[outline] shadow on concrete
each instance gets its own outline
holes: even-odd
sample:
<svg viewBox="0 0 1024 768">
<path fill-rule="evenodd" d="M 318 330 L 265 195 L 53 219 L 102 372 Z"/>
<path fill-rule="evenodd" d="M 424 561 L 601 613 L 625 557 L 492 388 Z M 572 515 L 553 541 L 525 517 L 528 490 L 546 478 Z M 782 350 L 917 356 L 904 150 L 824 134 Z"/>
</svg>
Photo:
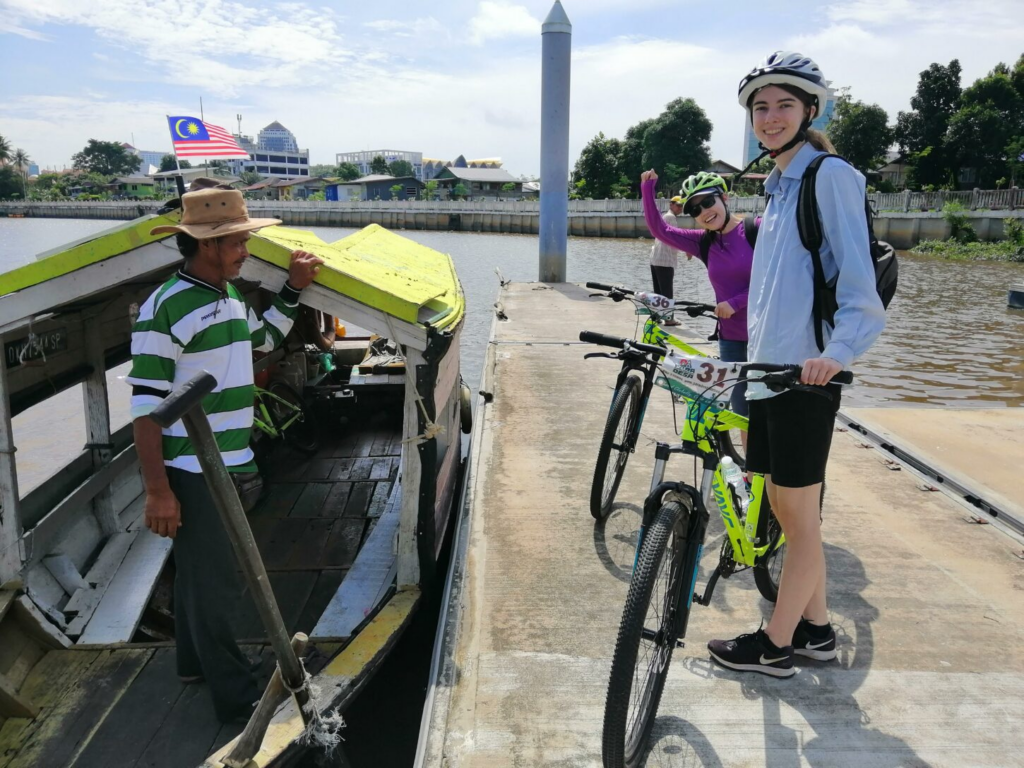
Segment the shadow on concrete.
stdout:
<svg viewBox="0 0 1024 768">
<path fill-rule="evenodd" d="M 874 653 L 872 624 L 878 617 L 877 609 L 861 596 L 869 582 L 860 559 L 846 549 L 826 542 L 825 552 L 829 573 L 831 619 L 837 633 L 839 656 L 834 662 L 818 662 L 798 657 L 799 673 L 789 680 L 779 680 L 759 675 L 742 675 L 706 662 L 711 676 L 737 681 L 747 698 L 760 698 L 763 704 L 765 764 L 771 768 L 795 768 L 806 763 L 817 768 L 836 768 L 869 764 L 874 768 L 901 768 L 927 765 L 906 742 L 873 726 L 871 718 L 861 707 L 854 694 L 862 685 L 871 667 Z M 807 723 L 807 728 L 798 730 L 785 725 L 782 704 L 797 711 Z M 761 612 L 767 622 L 774 605 L 762 599 Z"/>
<path fill-rule="evenodd" d="M 724 764 L 708 739 L 696 726 L 680 717 L 673 716 L 657 717 L 650 739 L 650 746 L 643 765 L 649 768 L 654 768 L 686 766 L 701 766 L 705 768 L 722 768 Z"/>
<path fill-rule="evenodd" d="M 639 505 L 625 502 L 615 502 L 612 507 L 608 517 L 601 521 L 596 521 L 593 534 L 595 551 L 600 561 L 612 576 L 621 582 L 628 583 L 631 579 L 637 539 L 642 519 L 642 509 Z"/>
</svg>

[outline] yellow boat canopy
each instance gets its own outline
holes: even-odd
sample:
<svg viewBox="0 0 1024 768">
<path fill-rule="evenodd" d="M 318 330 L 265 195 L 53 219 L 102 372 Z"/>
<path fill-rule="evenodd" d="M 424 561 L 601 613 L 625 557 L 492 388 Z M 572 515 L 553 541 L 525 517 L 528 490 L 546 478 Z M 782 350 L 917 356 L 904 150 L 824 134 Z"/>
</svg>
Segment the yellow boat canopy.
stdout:
<svg viewBox="0 0 1024 768">
<path fill-rule="evenodd" d="M 465 298 L 450 257 L 374 224 L 330 244 L 310 232 L 279 226 L 266 228 L 252 235 L 248 245 L 252 256 L 243 267 L 242 278 L 259 280 L 272 290 L 285 281 L 290 252 L 301 248 L 326 260 L 314 284 L 304 292 L 302 301 L 385 336 L 395 325 L 388 317 L 406 325 L 395 332 L 400 340 L 422 349 L 428 327 L 440 330 L 456 327 L 465 314 Z M 148 235 L 153 226 L 178 223 L 178 211 L 160 216 L 146 216 L 38 256 L 37 260 L 0 276 L 0 333 L 28 322 L 34 316 L 59 309 L 63 305 L 116 289 L 118 285 L 173 266 L 180 258 L 171 235 Z"/>
</svg>

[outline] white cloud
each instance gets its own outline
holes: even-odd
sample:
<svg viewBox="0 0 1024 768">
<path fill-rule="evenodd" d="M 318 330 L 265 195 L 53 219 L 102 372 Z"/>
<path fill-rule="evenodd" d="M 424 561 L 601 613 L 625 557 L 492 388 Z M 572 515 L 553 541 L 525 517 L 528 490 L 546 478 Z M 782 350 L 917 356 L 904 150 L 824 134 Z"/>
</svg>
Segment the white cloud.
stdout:
<svg viewBox="0 0 1024 768">
<path fill-rule="evenodd" d="M 479 3 L 477 14 L 469 21 L 469 41 L 475 45 L 482 45 L 489 40 L 521 36 L 540 35 L 541 21 L 533 17 L 527 8 L 521 5 L 510 5 L 489 0 L 484 0 Z"/>
<path fill-rule="evenodd" d="M 363 26 L 381 33 L 391 34 L 397 37 L 416 37 L 437 35 L 445 33 L 445 28 L 438 20 L 432 17 L 418 18 L 410 21 L 389 19 L 382 19 L 365 22 Z"/>
<path fill-rule="evenodd" d="M 48 42 L 50 38 L 40 32 L 22 27 L 10 20 L 5 20 L 0 23 L 0 34 L 9 33 L 37 41 Z"/>
<path fill-rule="evenodd" d="M 136 53 L 149 62 L 160 79 L 177 84 L 199 86 L 220 94 L 233 95 L 248 86 L 277 86 L 315 82 L 320 76 L 317 64 L 336 63 L 348 57 L 342 46 L 335 19 L 328 10 L 295 3 L 273 6 L 247 5 L 240 1 L 198 0 L 185 4 L 170 0 L 2 0 L 0 6 L 18 29 L 47 24 L 73 25 L 92 29 L 106 44 Z"/>
</svg>

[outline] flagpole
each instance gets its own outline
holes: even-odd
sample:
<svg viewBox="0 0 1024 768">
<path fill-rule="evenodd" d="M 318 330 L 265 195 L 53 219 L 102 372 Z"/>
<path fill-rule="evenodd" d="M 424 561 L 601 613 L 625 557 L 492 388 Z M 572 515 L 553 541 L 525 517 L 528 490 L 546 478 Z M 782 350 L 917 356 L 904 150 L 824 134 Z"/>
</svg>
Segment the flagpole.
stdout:
<svg viewBox="0 0 1024 768">
<path fill-rule="evenodd" d="M 204 165 L 205 175 L 209 177 L 209 158 L 204 158 Z M 205 117 L 203 107 L 202 97 L 199 98 L 200 102 L 201 120 L 205 125 Z"/>
<path fill-rule="evenodd" d="M 178 174 L 175 178 L 179 198 L 185 194 L 185 189 L 184 180 L 181 172 L 180 163 L 177 154 L 173 131 L 172 129 L 172 152 L 175 158 L 175 162 Z M 169 127 L 170 127 L 170 115 L 164 115 Z"/>
</svg>

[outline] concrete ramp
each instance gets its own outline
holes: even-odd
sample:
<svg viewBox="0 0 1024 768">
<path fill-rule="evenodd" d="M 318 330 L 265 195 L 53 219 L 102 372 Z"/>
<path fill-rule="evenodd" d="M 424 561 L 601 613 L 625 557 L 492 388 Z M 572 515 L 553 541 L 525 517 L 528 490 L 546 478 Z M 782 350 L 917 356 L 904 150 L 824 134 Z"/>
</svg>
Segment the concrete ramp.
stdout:
<svg viewBox="0 0 1024 768">
<path fill-rule="evenodd" d="M 647 766 L 819 766 L 823 768 L 886 766 L 1020 766 L 1024 752 L 1024 569 L 1021 543 L 989 525 L 972 524 L 964 508 L 943 494 L 921 490 L 918 477 L 887 462 L 888 455 L 865 444 L 862 436 L 843 430 L 835 434 L 824 520 L 832 618 L 839 635 L 839 660 L 829 663 L 801 660 L 799 673 L 789 681 L 738 675 L 709 664 L 706 641 L 752 630 L 771 612 L 746 572 L 719 583 L 711 607 L 694 606 L 685 648 L 675 651 Z M 630 572 L 640 505 L 648 489 L 654 449 L 645 439 L 629 463 L 616 510 L 604 526 L 595 526 L 587 507 L 593 465 L 618 366 L 610 360 L 582 361 L 583 354 L 596 349 L 576 342 L 580 329 L 632 335 L 635 322 L 631 306 L 588 298 L 584 287 L 512 284 L 499 297 L 507 321 L 496 321 L 483 389 L 491 398 L 480 406 L 473 448 L 467 543 L 457 570 L 438 678 L 424 735 L 424 765 L 457 768 L 501 766 L 599 766 L 606 679 Z M 655 391 L 644 430 L 648 438 L 672 439 L 674 421 L 667 392 Z M 723 526 L 713 517 L 697 588 L 702 589 L 717 560 Z M 692 480 L 693 463 L 675 458 L 668 476 Z M 947 411 L 922 411 L 916 420 L 944 419 Z M 1005 463 L 1021 451 L 1012 442 L 1002 454 Z"/>
</svg>

